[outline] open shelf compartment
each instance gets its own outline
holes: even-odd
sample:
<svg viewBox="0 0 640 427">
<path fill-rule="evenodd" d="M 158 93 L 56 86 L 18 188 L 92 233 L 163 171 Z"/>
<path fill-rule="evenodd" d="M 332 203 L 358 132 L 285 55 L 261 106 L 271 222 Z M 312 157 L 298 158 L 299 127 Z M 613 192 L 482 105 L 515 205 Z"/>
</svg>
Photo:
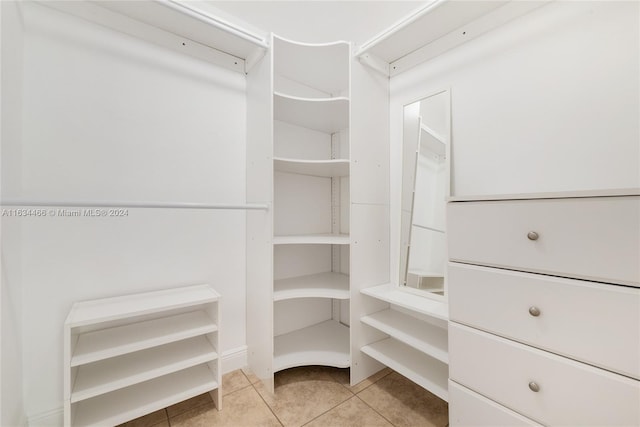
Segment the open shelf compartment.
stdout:
<svg viewBox="0 0 640 427">
<path fill-rule="evenodd" d="M 316 297 L 321 298 L 348 299 L 350 295 L 349 290 L 349 276 L 345 274 L 333 272 L 322 273 L 295 277 L 277 280 L 274 283 L 274 301 L 279 301 L 288 299 Z"/>
<path fill-rule="evenodd" d="M 71 361 L 71 367 L 94 362 L 112 357 L 161 345 L 217 331 L 218 327 L 208 315 L 202 311 L 196 311 L 162 318 L 105 329 L 95 331 L 79 335 Z"/>
<path fill-rule="evenodd" d="M 446 302 L 418 296 L 414 293 L 405 292 L 398 287 L 392 284 L 385 284 L 383 285 L 362 289 L 361 293 L 369 296 L 412 311 L 445 321 L 448 321 L 448 305 Z"/>
<path fill-rule="evenodd" d="M 277 158 L 274 158 L 274 169 L 277 171 L 305 175 L 324 177 L 343 177 L 349 175 L 349 160 L 342 159 L 322 160 L 307 160 L 297 159 Z"/>
<path fill-rule="evenodd" d="M 441 362 L 403 343 L 392 338 L 388 338 L 363 347 L 362 352 L 399 373 L 444 400 L 448 402 L 448 365 Z"/>
<path fill-rule="evenodd" d="M 362 322 L 387 334 L 399 341 L 436 359 L 443 363 L 448 364 L 448 335 L 446 329 L 419 320 L 411 316 L 392 309 L 387 309 L 361 318 Z"/>
<path fill-rule="evenodd" d="M 334 320 L 327 321 L 278 336 L 274 337 L 274 372 L 298 366 L 321 365 L 345 368 L 350 366 L 349 328 Z"/>
<path fill-rule="evenodd" d="M 80 402 L 75 405 L 75 416 L 71 424 L 81 426 L 94 426 L 117 425 L 124 422 L 166 407 L 219 387 L 215 374 L 204 364 L 191 368 L 128 387 Z"/>
<path fill-rule="evenodd" d="M 218 356 L 215 349 L 205 336 L 200 336 L 108 359 L 79 367 L 71 395 L 71 402 L 73 403 L 107 393 L 184 369 L 215 360 Z"/>
<path fill-rule="evenodd" d="M 340 97 L 321 99 L 296 97 L 281 93 L 275 91 L 274 96 L 274 119 L 306 128 L 315 130 L 331 134 L 349 127 L 349 100 L 345 97 Z"/>
<path fill-rule="evenodd" d="M 273 40 L 274 62 L 274 70 L 275 74 L 334 96 L 347 90 L 349 82 L 349 69 L 350 47 L 348 42 L 339 42 L 323 44 L 310 44 L 291 41 L 274 35 Z"/>
</svg>

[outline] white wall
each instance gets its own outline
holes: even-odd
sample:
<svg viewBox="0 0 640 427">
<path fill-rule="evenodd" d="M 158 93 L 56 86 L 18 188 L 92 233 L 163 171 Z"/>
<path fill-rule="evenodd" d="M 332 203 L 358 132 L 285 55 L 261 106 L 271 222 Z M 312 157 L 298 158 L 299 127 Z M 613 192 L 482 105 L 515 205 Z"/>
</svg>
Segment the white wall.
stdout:
<svg viewBox="0 0 640 427">
<path fill-rule="evenodd" d="M 245 202 L 245 76 L 128 37 L 37 4 L 24 4 L 25 22 L 23 129 L 20 164 L 21 170 L 19 196 L 30 199 L 216 202 L 241 204 Z M 225 354 L 245 351 L 245 215 L 244 211 L 156 209 L 129 209 L 127 217 L 64 217 L 56 216 L 15 218 L 8 222 L 21 225 L 21 265 L 8 265 L 21 271 L 24 399 L 30 423 L 35 426 L 59 420 L 48 415 L 62 407 L 62 336 L 64 319 L 73 301 L 199 283 L 209 283 L 222 294 L 221 352 Z"/>
<path fill-rule="evenodd" d="M 390 125 L 391 129 L 392 225 L 392 271 L 398 271 L 398 252 L 400 212 L 400 183 L 402 106 L 445 87 L 451 87 L 452 129 L 452 196 L 591 190 L 640 187 L 639 68 L 639 2 L 553 2 L 529 14 L 391 79 Z"/>
<path fill-rule="evenodd" d="M 25 421 L 22 386 L 22 366 L 21 311 L 22 313 L 20 278 L 20 224 L 9 224 L 4 216 L 0 218 L 0 340 L 0 425 L 5 426 L 23 425 Z M 16 3 L 6 1 L 0 3 L 1 25 L 1 80 L 0 85 L 1 113 L 0 156 L 1 160 L 0 189 L 3 198 L 9 192 L 8 183 L 19 184 L 19 163 L 21 135 L 22 77 L 23 32 L 21 18 Z"/>
</svg>

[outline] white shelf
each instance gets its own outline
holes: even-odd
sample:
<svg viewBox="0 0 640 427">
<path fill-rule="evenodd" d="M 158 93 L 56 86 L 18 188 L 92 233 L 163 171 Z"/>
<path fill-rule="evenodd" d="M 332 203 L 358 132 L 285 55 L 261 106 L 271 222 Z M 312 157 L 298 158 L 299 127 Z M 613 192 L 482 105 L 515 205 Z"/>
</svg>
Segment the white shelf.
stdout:
<svg viewBox="0 0 640 427">
<path fill-rule="evenodd" d="M 219 294 L 208 285 L 198 285 L 75 303 L 65 322 L 64 343 L 64 425 L 68 427 L 76 425 L 116 425 L 208 391 L 217 408 L 221 410 L 221 362 L 217 352 L 219 348 L 218 326 L 220 322 Z"/>
<path fill-rule="evenodd" d="M 214 389 L 219 386 L 215 376 L 206 365 L 199 365 L 194 367 L 145 382 L 78 403 L 74 425 L 83 426 L 94 426 L 117 425 L 134 418 L 155 411 Z"/>
<path fill-rule="evenodd" d="M 274 36 L 273 40 L 274 62 L 274 73 L 308 86 L 315 88 L 326 93 L 335 94 L 345 91 L 348 87 L 350 47 L 348 42 L 339 42 L 324 44 L 308 44 L 295 42 Z"/>
<path fill-rule="evenodd" d="M 72 307 L 65 323 L 68 327 L 73 328 L 90 324 L 134 317 L 175 309 L 218 301 L 219 295 L 207 285 L 197 285 L 193 286 L 145 293 L 128 295 L 75 303 Z"/>
<path fill-rule="evenodd" d="M 200 336 L 128 354 L 87 365 L 81 366 L 78 371 L 71 395 L 71 403 L 87 399 L 184 369 L 214 360 L 218 357 L 217 353 L 206 337 Z"/>
<path fill-rule="evenodd" d="M 350 244 L 350 239 L 349 235 L 341 234 L 311 234 L 309 235 L 274 236 L 273 241 L 273 245 L 290 244 L 331 244 L 346 245 Z"/>
<path fill-rule="evenodd" d="M 209 10 L 206 4 L 187 3 L 180 1 L 170 0 L 168 1 L 106 1 L 94 2 L 76 1 L 64 2 L 46 1 L 41 3 L 45 5 L 82 18 L 100 25 L 159 45 L 164 47 L 208 61 L 244 74 L 254 62 L 253 58 L 269 47 L 265 35 L 236 25 L 218 17 L 213 9 Z"/>
<path fill-rule="evenodd" d="M 448 321 L 448 305 L 444 302 L 424 297 L 411 293 L 402 291 L 399 287 L 392 284 L 383 285 L 361 289 L 361 293 L 390 303 L 406 309 L 442 320 Z"/>
<path fill-rule="evenodd" d="M 307 128 L 331 134 L 349 127 L 349 101 L 346 97 L 324 98 L 305 98 L 297 97 L 275 92 L 274 95 L 274 119 Z"/>
<path fill-rule="evenodd" d="M 423 353 L 392 338 L 389 338 L 363 347 L 361 350 L 366 354 L 401 374 L 442 399 L 448 401 L 448 365 L 428 356 Z"/>
<path fill-rule="evenodd" d="M 345 368 L 350 366 L 349 328 L 333 320 L 330 320 L 289 333 L 274 337 L 274 372 L 298 366 L 319 365 Z"/>
<path fill-rule="evenodd" d="M 277 280 L 274 283 L 274 301 L 298 298 L 306 298 L 315 297 L 320 298 L 349 299 L 350 295 L 349 290 L 349 276 L 344 274 L 331 272 L 310 275 Z"/>
<path fill-rule="evenodd" d="M 448 365 L 448 339 L 447 330 L 427 323 L 408 315 L 395 310 L 387 309 L 361 318 L 362 322 L 379 330 L 398 340 Z"/>
<path fill-rule="evenodd" d="M 490 1 L 464 2 L 449 0 L 436 0 L 427 4 L 364 43 L 354 55 L 379 70 L 393 76 L 456 47 L 535 9 L 547 3 L 547 0 L 529 1 Z"/>
<path fill-rule="evenodd" d="M 202 310 L 138 323 L 129 324 L 117 327 L 100 330 L 79 335 L 71 361 L 71 367 L 90 363 L 124 354 L 149 348 L 217 331 L 217 326 Z"/>
<path fill-rule="evenodd" d="M 328 160 L 305 160 L 281 158 L 274 158 L 274 168 L 276 171 L 306 175 L 325 177 L 340 177 L 349 175 L 349 160 L 340 159 Z"/>
</svg>

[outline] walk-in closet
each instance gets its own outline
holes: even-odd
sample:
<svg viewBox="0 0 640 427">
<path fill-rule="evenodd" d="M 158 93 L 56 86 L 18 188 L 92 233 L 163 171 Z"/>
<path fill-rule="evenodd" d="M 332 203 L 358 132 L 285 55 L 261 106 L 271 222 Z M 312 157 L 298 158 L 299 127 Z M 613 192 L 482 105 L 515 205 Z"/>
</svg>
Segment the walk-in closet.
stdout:
<svg viewBox="0 0 640 427">
<path fill-rule="evenodd" d="M 8 0 L 0 2 L 0 285 L 0 427 L 79 426 L 438 426 L 640 426 L 640 1 L 483 0 L 376 1 Z"/>
</svg>

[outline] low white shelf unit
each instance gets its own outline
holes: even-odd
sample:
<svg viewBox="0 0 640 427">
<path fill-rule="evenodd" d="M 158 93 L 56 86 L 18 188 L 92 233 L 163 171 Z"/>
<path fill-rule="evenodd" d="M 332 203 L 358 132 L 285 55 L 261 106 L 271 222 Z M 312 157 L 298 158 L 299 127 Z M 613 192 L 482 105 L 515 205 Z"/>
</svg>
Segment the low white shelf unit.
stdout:
<svg viewBox="0 0 640 427">
<path fill-rule="evenodd" d="M 65 406 L 64 426 L 116 425 L 209 391 L 217 408 L 221 410 L 221 375 L 219 349 L 219 294 L 208 285 L 196 285 L 187 287 L 74 303 L 65 323 L 64 389 Z"/>
<path fill-rule="evenodd" d="M 404 290 L 392 283 L 378 286 L 362 289 L 360 293 L 390 304 L 388 308 L 359 318 L 361 322 L 385 334 L 387 337 L 362 347 L 361 351 L 372 358 L 396 371 L 447 402 L 448 398 L 448 366 L 449 362 L 447 329 L 448 319 L 448 307 L 445 302 L 420 296 Z"/>
</svg>

